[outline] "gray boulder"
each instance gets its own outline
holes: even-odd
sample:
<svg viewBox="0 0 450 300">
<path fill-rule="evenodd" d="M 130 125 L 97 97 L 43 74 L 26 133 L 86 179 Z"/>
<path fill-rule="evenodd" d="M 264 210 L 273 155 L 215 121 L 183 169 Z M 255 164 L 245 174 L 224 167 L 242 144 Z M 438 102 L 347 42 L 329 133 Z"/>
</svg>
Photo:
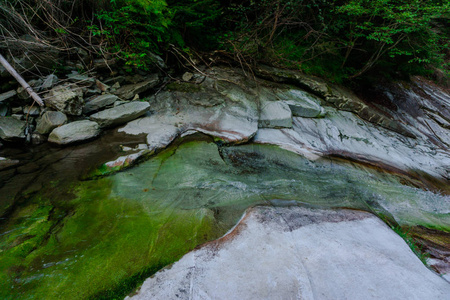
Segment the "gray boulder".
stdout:
<svg viewBox="0 0 450 300">
<path fill-rule="evenodd" d="M 0 138 L 4 140 L 5 141 L 12 142 L 21 141 L 25 139 L 25 135 L 24 133 L 26 125 L 26 123 L 25 122 L 12 117 L 0 117 Z"/>
<path fill-rule="evenodd" d="M 122 124 L 135 119 L 145 114 L 149 110 L 150 106 L 148 102 L 131 102 L 102 111 L 92 115 L 90 117 L 91 120 L 96 122 L 102 127 L 108 127 Z"/>
<path fill-rule="evenodd" d="M 86 114 L 97 111 L 105 107 L 113 104 L 119 99 L 116 95 L 106 94 L 105 95 L 101 95 L 93 98 L 91 100 L 87 101 L 84 107 L 83 108 L 83 113 Z"/>
<path fill-rule="evenodd" d="M 45 113 L 44 113 L 42 117 L 38 120 L 37 125 L 36 131 L 41 134 L 47 134 L 57 127 L 63 125 L 67 122 L 67 118 L 65 114 L 61 112 L 57 111 L 49 111 Z"/>
<path fill-rule="evenodd" d="M 159 84 L 160 80 L 157 74 L 152 74 L 149 78 L 144 81 L 134 84 L 132 84 L 126 85 L 118 89 L 115 93 L 117 95 L 121 98 L 124 99 L 129 100 L 134 98 L 136 94 L 142 93 L 145 92 Z"/>
<path fill-rule="evenodd" d="M 89 140 L 99 135 L 101 131 L 99 126 L 97 123 L 87 120 L 83 120 L 70 123 L 62 126 L 55 129 L 50 133 L 48 141 L 55 144 L 64 145 L 70 144 L 83 141 Z"/>
<path fill-rule="evenodd" d="M 45 97 L 45 102 L 46 106 L 53 108 L 59 111 L 69 115 L 81 115 L 84 102 L 82 95 L 83 95 L 82 90 L 77 87 L 73 88 L 72 86 L 66 84 L 54 87 Z"/>
<path fill-rule="evenodd" d="M 10 99 L 17 95 L 17 92 L 14 90 L 13 90 L 0 94 L 0 103 Z"/>
</svg>

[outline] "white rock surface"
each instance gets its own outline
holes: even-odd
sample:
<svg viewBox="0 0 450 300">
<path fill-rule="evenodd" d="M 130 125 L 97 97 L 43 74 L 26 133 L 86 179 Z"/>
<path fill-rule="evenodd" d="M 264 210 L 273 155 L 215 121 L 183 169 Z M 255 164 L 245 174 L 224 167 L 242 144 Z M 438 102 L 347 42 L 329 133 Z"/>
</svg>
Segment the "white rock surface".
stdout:
<svg viewBox="0 0 450 300">
<path fill-rule="evenodd" d="M 294 117 L 293 130 L 260 129 L 254 139 L 255 143 L 272 144 L 279 145 L 284 148 L 301 154 L 306 151 L 315 153 L 319 155 L 336 155 L 374 164 L 383 164 L 407 172 L 414 170 L 419 170 L 438 178 L 447 179 L 450 165 L 450 153 L 431 144 L 426 140 L 421 138 L 413 139 L 391 131 L 363 120 L 351 112 L 339 111 L 333 108 L 326 107 L 327 117 L 320 119 Z"/>
<path fill-rule="evenodd" d="M 127 299 L 320 299 L 332 299 L 447 299 L 450 294 L 450 284 L 425 267 L 401 238 L 376 217 L 368 213 L 348 210 L 321 210 L 296 207 L 275 208 L 271 207 L 258 207 L 249 210 L 239 224 L 223 238 L 205 245 L 199 249 L 189 253 L 169 268 L 164 269 L 145 281 L 138 293 Z"/>
<path fill-rule="evenodd" d="M 167 146 L 172 140 L 188 131 L 200 132 L 214 137 L 228 143 L 240 143 L 245 142 L 255 135 L 258 128 L 258 110 L 254 95 L 248 93 L 236 84 L 208 79 L 201 85 L 186 83 L 178 88 L 182 91 L 176 90 L 162 93 L 152 100 L 152 115 L 133 121 L 118 131 L 136 135 L 144 133 L 148 134 L 147 141 L 151 150 Z M 185 92 L 188 88 L 191 92 Z"/>
</svg>

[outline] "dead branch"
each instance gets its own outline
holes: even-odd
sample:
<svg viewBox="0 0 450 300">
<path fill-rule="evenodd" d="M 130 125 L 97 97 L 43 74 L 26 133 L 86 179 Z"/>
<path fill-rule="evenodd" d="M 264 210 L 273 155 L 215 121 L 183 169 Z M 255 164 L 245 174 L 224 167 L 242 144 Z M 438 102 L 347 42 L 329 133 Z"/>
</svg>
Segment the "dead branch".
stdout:
<svg viewBox="0 0 450 300">
<path fill-rule="evenodd" d="M 22 86 L 30 95 L 40 106 L 44 106 L 44 102 L 43 101 L 34 91 L 31 87 L 20 75 L 8 62 L 0 53 L 0 62 L 5 68 Z"/>
</svg>

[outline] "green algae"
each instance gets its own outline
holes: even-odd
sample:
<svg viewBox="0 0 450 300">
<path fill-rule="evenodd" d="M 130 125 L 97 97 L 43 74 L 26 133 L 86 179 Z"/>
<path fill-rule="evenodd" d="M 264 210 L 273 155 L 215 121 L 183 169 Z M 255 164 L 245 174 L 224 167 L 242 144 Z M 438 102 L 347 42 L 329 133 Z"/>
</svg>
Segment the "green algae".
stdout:
<svg viewBox="0 0 450 300">
<path fill-rule="evenodd" d="M 329 160 L 310 161 L 278 147 L 262 145 L 219 146 L 210 142 L 191 141 L 172 146 L 137 166 L 106 177 L 75 183 L 70 187 L 48 186 L 24 205 L 17 208 L 1 229 L 0 244 L 0 299 L 112 298 L 124 296 L 155 271 L 173 262 L 198 245 L 221 236 L 235 224 L 247 207 L 260 204 L 279 205 L 283 203 L 308 205 L 318 207 L 346 207 L 365 210 L 388 217 L 400 225 L 417 225 L 426 224 L 444 227 L 450 224 L 449 216 L 441 208 L 448 204 L 448 198 L 401 184 L 400 178 L 361 167 L 348 165 Z"/>
<path fill-rule="evenodd" d="M 96 181 L 84 182 L 78 187 L 77 198 L 72 201 L 73 211 L 50 231 L 51 223 L 42 222 L 48 215 L 49 208 L 36 207 L 26 220 L 17 224 L 27 233 L 32 234 L 39 238 L 40 246 L 36 247 L 38 241 L 30 240 L 20 243 L 15 242 L 13 233 L 7 234 L 2 240 L 2 248 L 10 248 L 8 253 L 3 252 L 1 257 L 2 267 L 2 281 L 1 298 L 46 299 L 68 298 L 73 299 L 85 299 L 102 292 L 108 294 L 108 290 L 120 289 L 121 285 L 127 285 L 127 279 L 141 273 L 145 274 L 149 266 L 162 266 L 172 263 L 197 245 L 220 236 L 223 232 L 216 232 L 213 213 L 207 210 L 143 210 L 141 204 L 110 196 L 111 182 L 108 178 Z M 32 241 L 34 251 L 23 252 Z M 21 271 L 14 274 L 5 269 L 14 267 Z M 27 207 L 17 213 L 24 215 L 31 209 Z M 47 235 L 46 241 L 42 243 L 42 238 Z M 41 224 L 46 224 L 45 228 L 38 227 Z"/>
</svg>

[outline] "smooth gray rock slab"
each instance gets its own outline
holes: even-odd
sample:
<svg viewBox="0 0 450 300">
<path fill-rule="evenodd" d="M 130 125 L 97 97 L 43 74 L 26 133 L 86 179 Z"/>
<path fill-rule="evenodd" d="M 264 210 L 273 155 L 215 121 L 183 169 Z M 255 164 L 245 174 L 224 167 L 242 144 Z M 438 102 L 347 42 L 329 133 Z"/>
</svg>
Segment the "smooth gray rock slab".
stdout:
<svg viewBox="0 0 450 300">
<path fill-rule="evenodd" d="M 259 128 L 292 128 L 292 113 L 287 103 L 279 101 L 267 101 L 262 103 L 260 119 L 259 120 Z"/>
<path fill-rule="evenodd" d="M 80 86 L 91 86 L 97 83 L 95 78 L 80 74 L 70 74 L 67 76 L 69 80 L 70 81 Z"/>
<path fill-rule="evenodd" d="M 13 90 L 0 94 L 0 103 L 12 98 L 17 95 L 17 92 L 14 90 Z"/>
<path fill-rule="evenodd" d="M 149 110 L 150 106 L 148 102 L 131 102 L 113 108 L 107 109 L 92 115 L 90 117 L 91 120 L 96 122 L 102 127 L 108 127 L 122 124 L 128 122 L 137 118 L 145 114 Z"/>
<path fill-rule="evenodd" d="M 189 253 L 169 268 L 164 269 L 145 281 L 140 290 L 130 299 L 321 299 L 347 299 L 351 300 L 370 299 L 448 299 L 450 292 L 450 284 L 425 267 L 413 253 L 403 239 L 394 232 L 379 219 L 366 212 L 347 210 L 322 210 L 297 207 L 257 207 L 248 210 L 246 214 L 235 228 L 222 238 Z"/>
<path fill-rule="evenodd" d="M 91 100 L 87 101 L 84 107 L 83 108 L 83 113 L 86 114 L 97 111 L 107 106 L 114 104 L 114 102 L 118 100 L 119 99 L 116 95 L 106 94 L 105 95 L 101 95 L 91 99 Z"/>
<path fill-rule="evenodd" d="M 139 83 L 126 85 L 118 89 L 115 93 L 117 95 L 121 98 L 127 100 L 133 99 L 135 96 L 137 94 L 145 92 L 154 87 L 160 82 L 159 78 L 157 74 L 152 74 L 151 77 Z"/>
<path fill-rule="evenodd" d="M 51 74 L 47 76 L 43 79 L 43 82 L 41 86 L 41 89 L 50 89 L 57 84 L 58 80 L 59 80 L 57 76 L 53 74 Z"/>
<path fill-rule="evenodd" d="M 0 138 L 4 140 L 5 141 L 12 142 L 19 141 L 25 139 L 25 136 L 24 131 L 26 126 L 25 122 L 12 117 L 0 117 Z"/>
<path fill-rule="evenodd" d="M 55 109 L 69 115 L 81 115 L 84 103 L 82 90 L 80 88 L 69 85 L 61 85 L 53 88 L 45 97 L 44 101 L 47 106 Z"/>
<path fill-rule="evenodd" d="M 36 131 L 41 134 L 47 134 L 57 127 L 63 125 L 67 122 L 67 118 L 65 114 L 61 112 L 57 111 L 49 111 L 44 113 L 37 123 Z"/>
<path fill-rule="evenodd" d="M 83 120 L 70 123 L 54 129 L 50 134 L 48 140 L 49 142 L 61 145 L 65 145 L 73 143 L 92 139 L 100 134 L 101 130 L 98 124 L 94 122 L 87 120 Z"/>
</svg>

